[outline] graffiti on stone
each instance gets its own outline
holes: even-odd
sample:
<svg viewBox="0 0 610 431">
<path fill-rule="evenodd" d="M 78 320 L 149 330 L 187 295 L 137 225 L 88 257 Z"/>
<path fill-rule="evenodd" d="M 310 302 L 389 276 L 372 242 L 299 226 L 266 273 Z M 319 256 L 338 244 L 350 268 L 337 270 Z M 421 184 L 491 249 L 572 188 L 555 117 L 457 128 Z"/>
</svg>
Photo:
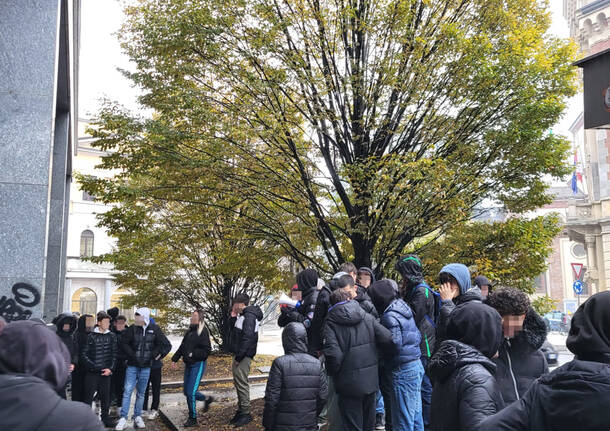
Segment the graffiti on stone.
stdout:
<svg viewBox="0 0 610 431">
<path fill-rule="evenodd" d="M 41 294 L 37 288 L 27 283 L 20 282 L 13 285 L 12 289 L 11 289 L 13 297 L 9 297 L 6 295 L 0 296 L 0 316 L 4 318 L 7 322 L 18 320 L 28 320 L 32 315 L 32 308 L 36 307 L 40 302 L 41 298 Z"/>
</svg>

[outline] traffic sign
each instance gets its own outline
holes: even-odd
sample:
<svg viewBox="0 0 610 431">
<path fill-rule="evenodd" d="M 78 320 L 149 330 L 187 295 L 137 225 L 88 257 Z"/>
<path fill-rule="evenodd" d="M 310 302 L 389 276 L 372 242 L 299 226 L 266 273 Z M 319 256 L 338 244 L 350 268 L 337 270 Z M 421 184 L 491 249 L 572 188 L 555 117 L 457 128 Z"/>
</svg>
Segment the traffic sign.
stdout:
<svg viewBox="0 0 610 431">
<path fill-rule="evenodd" d="M 581 263 L 571 263 L 571 266 L 573 270 L 576 280 L 581 280 L 582 270 L 584 265 Z"/>
<path fill-rule="evenodd" d="M 579 295 L 583 292 L 583 284 L 580 280 L 576 280 L 573 284 L 573 289 L 576 294 Z"/>
</svg>

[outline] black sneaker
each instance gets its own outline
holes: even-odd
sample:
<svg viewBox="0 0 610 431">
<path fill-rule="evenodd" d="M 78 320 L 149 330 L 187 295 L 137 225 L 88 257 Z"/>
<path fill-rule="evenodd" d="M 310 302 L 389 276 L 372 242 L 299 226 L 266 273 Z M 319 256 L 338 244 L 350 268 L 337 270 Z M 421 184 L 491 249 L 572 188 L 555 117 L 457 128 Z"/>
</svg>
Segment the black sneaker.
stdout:
<svg viewBox="0 0 610 431">
<path fill-rule="evenodd" d="M 249 423 L 253 420 L 253 418 L 251 414 L 243 414 L 242 413 L 235 423 L 235 428 L 244 426 Z"/>
<path fill-rule="evenodd" d="M 238 411 L 236 411 L 235 415 L 233 417 L 229 422 L 231 424 L 235 424 L 241 415 L 242 414 Z"/>
<path fill-rule="evenodd" d="M 209 409 L 210 404 L 214 402 L 216 400 L 211 396 L 209 396 L 205 398 L 203 410 L 202 410 L 204 413 L 208 411 Z"/>
<path fill-rule="evenodd" d="M 193 427 L 198 425 L 197 419 L 189 417 L 188 420 L 182 425 L 186 428 L 189 427 Z"/>
<path fill-rule="evenodd" d="M 385 417 L 383 413 L 377 413 L 376 416 L 375 426 L 375 430 L 385 430 Z"/>
<path fill-rule="evenodd" d="M 102 422 L 106 428 L 112 428 L 116 427 L 117 423 L 117 421 L 109 418 L 105 418 L 107 419 L 102 419 Z"/>
</svg>

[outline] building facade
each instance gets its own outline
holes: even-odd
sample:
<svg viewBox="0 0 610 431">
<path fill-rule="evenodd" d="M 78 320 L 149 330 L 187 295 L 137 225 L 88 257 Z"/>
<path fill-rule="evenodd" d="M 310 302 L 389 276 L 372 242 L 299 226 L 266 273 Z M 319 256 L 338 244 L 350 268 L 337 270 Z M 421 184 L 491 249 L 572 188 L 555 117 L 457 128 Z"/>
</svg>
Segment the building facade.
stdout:
<svg viewBox="0 0 610 431">
<path fill-rule="evenodd" d="M 570 130 L 575 151 L 579 158 L 579 164 L 583 177 L 582 185 L 584 196 L 570 198 L 568 203 L 566 228 L 567 234 L 570 239 L 583 245 L 586 252 L 586 272 L 585 279 L 591 288 L 589 294 L 610 289 L 610 131 L 602 129 L 585 129 L 582 113 L 575 120 Z M 571 36 L 579 46 L 584 58 L 610 49 L 610 0 L 564 0 L 564 15 L 569 24 Z M 610 78 L 610 69 L 607 74 Z"/>
<path fill-rule="evenodd" d="M 95 201 L 94 197 L 81 190 L 78 182 L 74 180 L 71 187 L 69 211 L 70 222 L 68 228 L 65 292 L 63 299 L 63 309 L 84 314 L 91 314 L 117 306 L 129 319 L 133 318 L 133 309 L 123 309 L 120 302 L 121 296 L 128 293 L 115 285 L 113 275 L 113 266 L 106 264 L 98 264 L 90 262 L 86 258 L 111 252 L 115 240 L 108 236 L 104 229 L 97 227 L 97 215 L 108 210 L 108 206 Z M 92 138 L 86 134 L 87 120 L 79 119 L 79 136 L 73 165 L 74 171 L 86 175 L 109 178 L 114 173 L 96 168 L 105 153 L 91 147 Z"/>
</svg>

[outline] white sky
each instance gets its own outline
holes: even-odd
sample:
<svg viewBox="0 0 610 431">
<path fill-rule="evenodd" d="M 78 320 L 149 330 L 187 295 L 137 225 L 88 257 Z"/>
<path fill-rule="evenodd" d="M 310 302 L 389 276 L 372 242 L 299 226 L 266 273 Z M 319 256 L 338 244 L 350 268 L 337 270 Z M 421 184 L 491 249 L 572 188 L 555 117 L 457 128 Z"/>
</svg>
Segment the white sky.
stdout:
<svg viewBox="0 0 610 431">
<path fill-rule="evenodd" d="M 121 2 L 117 0 L 82 0 L 81 28 L 79 109 L 81 117 L 90 117 L 96 112 L 100 104 L 99 100 L 103 97 L 118 101 L 129 109 L 137 110 L 136 98 L 139 93 L 138 89 L 132 87 L 130 82 L 117 71 L 117 67 L 125 69 L 134 69 L 127 58 L 122 52 L 115 34 L 119 31 L 123 18 Z M 563 118 L 553 129 L 554 133 L 569 136 L 569 127 L 582 110 L 583 99 L 581 93 L 570 100 Z M 569 29 L 567 23 L 562 15 L 563 5 L 563 0 L 550 0 L 553 17 L 553 24 L 550 32 L 560 37 L 569 37 Z"/>
</svg>

